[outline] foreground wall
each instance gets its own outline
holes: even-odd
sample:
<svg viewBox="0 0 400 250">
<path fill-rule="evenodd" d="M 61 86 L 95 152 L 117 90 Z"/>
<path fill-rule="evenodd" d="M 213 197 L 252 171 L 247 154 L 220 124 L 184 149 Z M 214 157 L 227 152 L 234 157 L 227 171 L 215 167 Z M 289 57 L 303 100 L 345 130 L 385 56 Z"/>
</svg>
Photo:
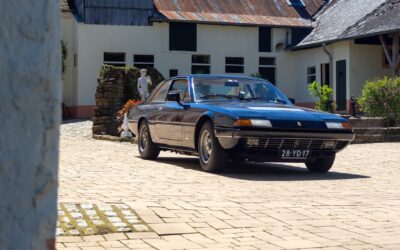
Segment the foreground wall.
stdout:
<svg viewBox="0 0 400 250">
<path fill-rule="evenodd" d="M 1 5 L 0 12 L 2 19 L 0 23 L 0 73 L 1 90 L 0 95 L 0 119 L 1 123 L 0 144 L 0 250 L 55 249 L 55 232 L 57 213 L 57 191 L 58 145 L 60 117 L 61 93 L 61 67 L 59 2 L 52 0 L 14 0 Z"/>
</svg>

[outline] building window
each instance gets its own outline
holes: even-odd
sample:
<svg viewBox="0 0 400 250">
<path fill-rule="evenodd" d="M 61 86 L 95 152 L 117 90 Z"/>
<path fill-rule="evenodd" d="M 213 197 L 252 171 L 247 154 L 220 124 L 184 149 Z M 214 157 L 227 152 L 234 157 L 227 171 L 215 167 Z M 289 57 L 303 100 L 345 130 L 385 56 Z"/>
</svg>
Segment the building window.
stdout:
<svg viewBox="0 0 400 250">
<path fill-rule="evenodd" d="M 210 56 L 208 55 L 192 55 L 192 74 L 210 74 Z"/>
<path fill-rule="evenodd" d="M 178 70 L 176 69 L 170 69 L 169 74 L 170 78 L 177 76 L 178 76 Z"/>
<path fill-rule="evenodd" d="M 307 67 L 307 83 L 309 84 L 315 81 L 316 81 L 316 67 L 314 66 L 310 67 Z"/>
<path fill-rule="evenodd" d="M 272 44 L 271 39 L 272 41 L 272 29 L 268 27 L 259 27 L 259 52 L 271 52 L 272 50 L 271 46 Z"/>
<path fill-rule="evenodd" d="M 321 84 L 330 86 L 331 85 L 330 82 L 330 64 L 328 63 L 324 63 L 326 64 L 321 64 Z"/>
<path fill-rule="evenodd" d="M 171 51 L 197 51 L 197 25 L 193 23 L 170 23 L 169 26 L 169 47 Z"/>
<path fill-rule="evenodd" d="M 125 67 L 126 63 L 125 62 L 125 53 L 106 52 L 105 52 L 103 56 L 103 64 L 110 65 L 118 67 Z"/>
<path fill-rule="evenodd" d="M 276 83 L 276 58 L 272 57 L 260 57 L 259 60 L 259 72 L 262 78 L 270 82 L 275 85 Z"/>
<path fill-rule="evenodd" d="M 225 67 L 225 72 L 228 73 L 244 73 L 244 58 L 242 57 L 226 57 L 225 62 L 226 66 Z"/>
<path fill-rule="evenodd" d="M 154 55 L 134 55 L 134 67 L 139 68 L 137 69 L 154 68 Z"/>
</svg>

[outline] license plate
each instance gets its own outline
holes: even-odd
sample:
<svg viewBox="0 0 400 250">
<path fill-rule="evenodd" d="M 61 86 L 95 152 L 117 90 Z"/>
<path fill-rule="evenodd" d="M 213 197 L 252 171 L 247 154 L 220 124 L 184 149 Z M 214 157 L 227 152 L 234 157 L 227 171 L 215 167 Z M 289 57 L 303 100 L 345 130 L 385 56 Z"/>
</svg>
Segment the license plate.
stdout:
<svg viewBox="0 0 400 250">
<path fill-rule="evenodd" d="M 307 159 L 309 154 L 310 154 L 310 150 L 306 150 L 290 149 L 282 149 L 281 152 L 281 158 L 284 159 Z"/>
</svg>

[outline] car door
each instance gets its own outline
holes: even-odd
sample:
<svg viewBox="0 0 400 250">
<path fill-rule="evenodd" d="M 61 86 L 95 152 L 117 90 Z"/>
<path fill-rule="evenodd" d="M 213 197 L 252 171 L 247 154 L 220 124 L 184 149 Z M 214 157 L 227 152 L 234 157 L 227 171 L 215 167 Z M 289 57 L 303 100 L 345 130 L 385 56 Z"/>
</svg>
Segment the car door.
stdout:
<svg viewBox="0 0 400 250">
<path fill-rule="evenodd" d="M 167 95 L 173 81 L 164 81 L 156 88 L 149 98 L 145 105 L 141 105 L 142 112 L 146 114 L 146 119 L 148 120 L 150 132 L 153 141 L 157 143 L 162 143 L 162 138 L 159 137 L 157 131 L 157 124 L 160 120 L 160 116 L 162 116 L 162 109 L 165 105 L 165 102 Z"/>
<path fill-rule="evenodd" d="M 158 118 L 156 124 L 156 132 L 158 137 L 166 144 L 176 146 L 182 146 L 182 120 L 185 110 L 185 105 L 174 101 L 166 101 L 163 105 L 159 107 Z M 171 86 L 168 92 L 174 92 L 179 91 L 181 98 L 181 102 L 185 103 L 185 99 L 187 95 L 188 85 L 187 79 L 177 79 L 173 81 Z"/>
</svg>

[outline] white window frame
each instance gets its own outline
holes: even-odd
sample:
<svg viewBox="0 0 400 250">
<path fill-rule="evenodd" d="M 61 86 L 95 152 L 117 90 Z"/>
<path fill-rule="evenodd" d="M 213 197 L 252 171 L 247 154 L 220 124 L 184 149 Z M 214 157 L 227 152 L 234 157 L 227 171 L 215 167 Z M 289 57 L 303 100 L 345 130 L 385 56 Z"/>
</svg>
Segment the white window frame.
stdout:
<svg viewBox="0 0 400 250">
<path fill-rule="evenodd" d="M 210 74 L 211 72 L 211 55 L 199 54 L 192 54 L 192 58 L 191 59 L 192 61 L 191 66 L 208 66 L 209 68 Z M 194 63 L 193 60 L 193 56 L 208 56 L 209 60 L 209 61 L 208 65 L 207 63 Z"/>
<path fill-rule="evenodd" d="M 225 69 L 225 73 L 234 74 L 244 74 L 245 72 L 245 58 L 240 56 L 226 56 L 225 58 L 225 62 L 229 58 L 239 58 L 243 59 L 243 64 L 229 64 L 225 63 Z M 227 72 L 226 68 L 230 66 L 237 67 L 241 67 L 243 68 L 243 72 Z"/>
<path fill-rule="evenodd" d="M 126 64 L 126 53 L 124 52 L 103 52 L 103 64 L 110 65 L 119 64 L 123 64 L 125 68 Z M 104 58 L 106 53 L 111 54 L 123 54 L 124 56 L 124 61 L 105 61 Z M 122 65 L 121 66 L 122 68 Z"/>
<path fill-rule="evenodd" d="M 311 84 L 313 81 L 310 82 L 309 79 L 310 77 L 314 77 L 315 80 L 314 81 L 318 80 L 317 79 L 317 67 L 315 66 L 308 66 L 307 69 L 306 73 L 307 79 L 306 77 L 307 81 L 307 84 Z M 311 69 L 314 68 L 314 73 L 309 73 L 309 69 Z"/>
<path fill-rule="evenodd" d="M 154 68 L 155 62 L 155 56 L 152 54 L 134 54 L 133 57 L 133 65 L 139 64 L 146 65 L 150 65 L 151 68 Z M 153 58 L 153 62 L 145 62 L 135 61 L 135 56 L 152 56 Z"/>
</svg>

